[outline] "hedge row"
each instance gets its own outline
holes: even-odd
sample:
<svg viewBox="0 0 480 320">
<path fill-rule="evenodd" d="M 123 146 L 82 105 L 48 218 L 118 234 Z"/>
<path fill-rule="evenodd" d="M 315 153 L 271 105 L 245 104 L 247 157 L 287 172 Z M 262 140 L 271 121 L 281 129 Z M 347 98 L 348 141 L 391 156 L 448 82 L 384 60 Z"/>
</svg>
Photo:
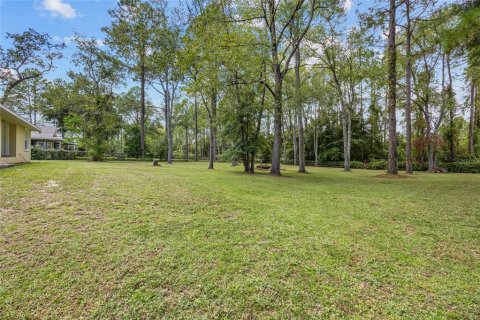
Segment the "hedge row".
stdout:
<svg viewBox="0 0 480 320">
<path fill-rule="evenodd" d="M 480 162 L 455 162 L 451 163 L 444 163 L 440 166 L 446 168 L 449 172 L 464 173 L 480 173 Z"/>
<path fill-rule="evenodd" d="M 448 172 L 459 173 L 480 173 L 480 162 L 479 161 L 475 162 L 461 162 L 445 163 L 441 163 L 437 166 L 440 168 L 444 168 L 448 170 Z M 351 169 L 364 169 L 387 170 L 388 162 L 384 160 L 376 160 L 368 163 L 364 163 L 356 161 L 351 161 Z M 428 171 L 428 163 L 413 163 L 413 171 Z M 398 163 L 398 170 L 405 170 L 405 163 Z"/>
<path fill-rule="evenodd" d="M 459 173 L 480 173 L 480 161 L 473 162 L 469 161 L 469 162 L 442 163 L 437 166 L 448 170 L 448 172 Z M 388 162 L 385 160 L 373 160 L 367 163 L 359 161 L 351 161 L 350 165 L 351 169 L 359 169 L 382 170 L 387 170 Z M 323 167 L 334 167 L 343 168 L 343 162 L 322 162 L 317 165 Z M 413 171 L 428 171 L 428 163 L 413 163 Z M 405 170 L 405 164 L 405 162 L 398 163 L 398 170 Z M 307 165 L 314 165 L 314 163 L 307 162 Z M 289 161 L 288 164 L 294 164 Z"/>
<path fill-rule="evenodd" d="M 45 150 L 37 148 L 32 148 L 31 152 L 32 160 L 68 160 L 85 159 L 87 155 L 86 152 L 82 151 L 57 150 Z"/>
<path fill-rule="evenodd" d="M 354 169 L 360 169 L 383 170 L 387 170 L 388 164 L 389 163 L 385 160 L 373 160 L 373 161 L 366 163 L 358 161 L 352 161 L 351 164 L 351 168 Z M 428 169 L 428 164 L 426 163 L 413 163 L 413 170 L 416 171 L 427 171 Z M 398 163 L 398 169 L 401 170 L 405 170 L 405 163 L 401 162 L 403 163 Z"/>
</svg>

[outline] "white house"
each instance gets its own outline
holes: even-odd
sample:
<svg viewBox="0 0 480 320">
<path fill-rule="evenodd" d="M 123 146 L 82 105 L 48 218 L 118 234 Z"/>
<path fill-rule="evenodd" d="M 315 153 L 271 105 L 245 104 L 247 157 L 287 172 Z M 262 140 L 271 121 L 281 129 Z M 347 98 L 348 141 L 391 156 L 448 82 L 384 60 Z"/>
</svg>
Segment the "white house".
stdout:
<svg viewBox="0 0 480 320">
<path fill-rule="evenodd" d="M 28 162 L 31 160 L 31 131 L 41 131 L 40 129 L 27 121 L 14 112 L 0 104 L 0 164 L 10 164 Z"/>
</svg>

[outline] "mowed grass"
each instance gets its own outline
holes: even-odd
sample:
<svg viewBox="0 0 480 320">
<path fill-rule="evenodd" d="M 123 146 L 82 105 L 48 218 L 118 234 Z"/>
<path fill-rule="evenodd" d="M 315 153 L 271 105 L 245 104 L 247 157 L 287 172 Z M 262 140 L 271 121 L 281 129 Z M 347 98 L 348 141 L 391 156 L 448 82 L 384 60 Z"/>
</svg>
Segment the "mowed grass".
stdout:
<svg viewBox="0 0 480 320">
<path fill-rule="evenodd" d="M 218 163 L 214 171 L 206 170 L 207 163 L 177 163 L 154 168 L 149 163 L 117 162 L 96 163 L 75 161 L 53 161 L 34 163 L 0 171 L 0 317 L 4 319 L 75 319 L 84 318 L 147 319 L 154 318 L 185 319 L 370 319 L 480 319 L 480 175 L 418 173 L 407 179 L 386 179 L 377 176 L 383 172 L 358 170 L 348 174 L 333 168 L 308 168 L 309 174 L 297 174 L 294 167 L 287 167 L 280 179 L 262 173 L 254 176 L 241 173 L 241 168 Z"/>
</svg>

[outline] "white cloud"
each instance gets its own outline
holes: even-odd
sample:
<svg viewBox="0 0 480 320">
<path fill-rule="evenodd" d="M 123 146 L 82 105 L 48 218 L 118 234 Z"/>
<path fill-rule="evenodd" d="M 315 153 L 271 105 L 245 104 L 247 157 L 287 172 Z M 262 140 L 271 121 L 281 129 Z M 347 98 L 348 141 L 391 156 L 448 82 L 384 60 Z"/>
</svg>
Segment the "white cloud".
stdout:
<svg viewBox="0 0 480 320">
<path fill-rule="evenodd" d="M 96 46 L 99 47 L 105 47 L 106 45 L 103 39 L 96 39 L 95 42 L 96 42 Z"/>
<path fill-rule="evenodd" d="M 343 8 L 346 10 L 344 11 L 349 11 L 353 6 L 353 0 L 345 0 L 343 6 Z"/>
<path fill-rule="evenodd" d="M 56 17 L 61 17 L 65 19 L 71 19 L 76 17 L 76 13 L 75 9 L 69 4 L 62 1 L 64 0 L 43 0 L 42 5 L 42 7 L 46 10 L 50 12 L 50 14 Z"/>
<path fill-rule="evenodd" d="M 73 41 L 75 40 L 75 36 L 67 36 L 63 37 L 63 42 L 67 45 L 68 45 Z"/>
</svg>

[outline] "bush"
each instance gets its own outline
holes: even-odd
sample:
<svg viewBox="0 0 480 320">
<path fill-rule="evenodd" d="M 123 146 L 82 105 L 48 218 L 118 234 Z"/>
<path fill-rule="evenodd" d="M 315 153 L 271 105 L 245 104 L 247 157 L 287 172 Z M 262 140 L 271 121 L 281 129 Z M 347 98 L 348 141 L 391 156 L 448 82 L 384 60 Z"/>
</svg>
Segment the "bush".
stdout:
<svg viewBox="0 0 480 320">
<path fill-rule="evenodd" d="M 350 164 L 350 168 L 353 169 L 366 169 L 367 167 L 367 163 L 366 163 L 359 161 L 351 161 Z"/>
<path fill-rule="evenodd" d="M 388 161 L 384 160 L 373 160 L 368 163 L 366 168 L 368 169 L 375 170 L 387 170 L 388 165 Z"/>
<path fill-rule="evenodd" d="M 427 171 L 428 169 L 428 163 L 413 163 L 413 171 Z M 405 163 L 404 165 L 404 170 L 405 168 Z"/>
<path fill-rule="evenodd" d="M 413 171 L 427 171 L 428 169 L 428 163 L 413 163 Z M 406 165 L 405 161 L 403 161 L 398 163 L 398 169 L 403 171 L 404 170 L 406 169 Z"/>
<path fill-rule="evenodd" d="M 461 173 L 480 173 L 480 162 L 455 162 L 451 163 L 444 163 L 439 166 L 448 169 L 448 172 Z"/>
<path fill-rule="evenodd" d="M 31 150 L 31 154 L 32 160 L 73 160 L 83 158 L 86 156 L 85 152 L 81 151 L 58 150 L 48 150 L 42 149 L 38 147 L 33 147 Z"/>
<path fill-rule="evenodd" d="M 472 162 L 476 162 L 480 161 L 475 155 L 459 155 L 461 156 L 457 156 L 455 163 Z"/>
</svg>

